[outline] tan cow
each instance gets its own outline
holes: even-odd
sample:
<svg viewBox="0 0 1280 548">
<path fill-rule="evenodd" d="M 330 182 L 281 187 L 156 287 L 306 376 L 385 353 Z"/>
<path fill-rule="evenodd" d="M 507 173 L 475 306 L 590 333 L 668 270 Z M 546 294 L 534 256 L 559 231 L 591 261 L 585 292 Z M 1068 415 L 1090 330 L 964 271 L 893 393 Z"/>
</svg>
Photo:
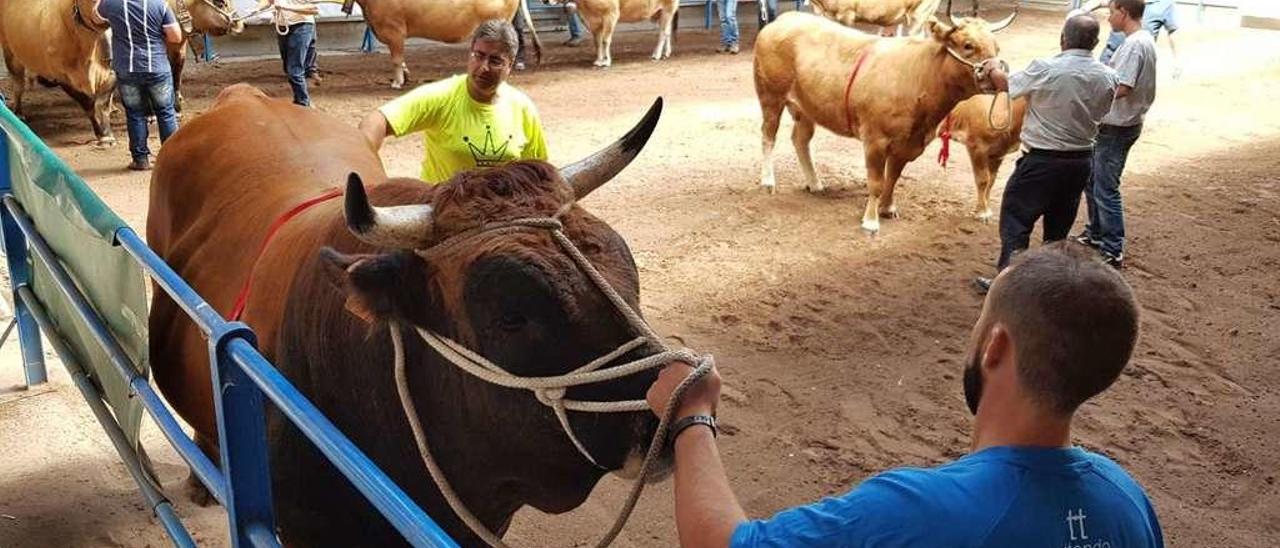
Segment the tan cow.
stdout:
<svg viewBox="0 0 1280 548">
<path fill-rule="evenodd" d="M 814 13 L 828 18 L 850 27 L 857 23 L 867 23 L 883 27 L 884 31 L 882 35 L 892 36 L 896 27 L 900 24 L 905 24 L 909 36 L 917 35 L 931 16 L 937 11 L 942 0 L 810 0 Z"/>
<path fill-rule="evenodd" d="M 946 134 L 966 147 L 972 167 L 977 196 L 974 214 L 980 220 L 987 222 L 994 216 L 989 205 L 990 194 L 998 171 L 1005 156 L 1017 150 L 1020 144 L 1020 134 L 1027 105 L 1025 97 L 1006 103 L 1004 95 L 980 94 L 959 103 L 938 128 L 939 138 Z"/>
<path fill-rule="evenodd" d="M 399 89 L 403 86 L 408 70 L 404 60 L 404 44 L 407 37 L 425 38 L 447 43 L 458 43 L 469 37 L 482 22 L 492 19 L 511 20 L 518 10 L 532 35 L 535 58 L 541 58 L 541 45 L 524 0 L 348 0 L 342 9 L 349 13 L 352 1 L 360 5 L 366 21 L 379 41 L 388 46 L 393 67 L 392 88 Z"/>
<path fill-rule="evenodd" d="M 611 44 L 616 25 L 620 22 L 637 22 L 656 20 L 659 27 L 659 39 L 651 58 L 655 61 L 671 57 L 672 51 L 672 38 L 673 26 L 679 5 L 678 0 L 575 0 L 571 2 L 562 2 L 558 0 L 547 0 L 552 5 L 564 3 L 570 6 L 576 5 L 577 10 L 592 33 L 596 48 L 596 59 L 593 64 L 602 68 L 611 66 Z"/>
<path fill-rule="evenodd" d="M 167 51 L 173 74 L 173 84 L 176 97 L 175 107 L 181 112 L 183 100 L 181 92 L 183 71 L 188 47 L 192 47 L 199 52 L 203 52 L 203 34 L 218 36 L 229 34 L 238 34 L 244 30 L 244 24 L 237 14 L 231 0 L 166 0 L 182 25 L 183 41 L 179 44 L 167 44 Z"/>
<path fill-rule="evenodd" d="M 995 89 L 987 74 L 973 66 L 1000 53 L 993 33 L 1009 25 L 1016 13 L 993 26 L 980 19 L 961 19 L 953 26 L 931 19 L 928 38 L 878 38 L 814 15 L 793 12 L 784 14 L 760 32 L 756 41 L 754 64 L 755 84 L 763 115 L 763 157 L 760 183 L 772 192 L 775 183 L 772 153 L 782 111 L 788 108 L 795 122 L 792 139 L 809 188 L 818 191 L 824 187 L 815 174 L 808 146 L 818 125 L 838 134 L 863 141 L 869 195 L 861 226 L 873 234 L 879 230 L 879 215 L 897 217 L 892 193 L 904 166 L 922 153 L 942 119 L 961 101 L 977 93 Z"/>
<path fill-rule="evenodd" d="M 104 32 L 108 26 L 94 12 L 95 0 L 0 0 L 0 44 L 8 71 L 14 84 L 14 112 L 23 115 L 23 94 L 37 79 L 55 84 L 76 101 L 90 119 L 99 147 L 116 143 L 109 122 L 115 77 L 108 64 L 109 48 Z"/>
</svg>

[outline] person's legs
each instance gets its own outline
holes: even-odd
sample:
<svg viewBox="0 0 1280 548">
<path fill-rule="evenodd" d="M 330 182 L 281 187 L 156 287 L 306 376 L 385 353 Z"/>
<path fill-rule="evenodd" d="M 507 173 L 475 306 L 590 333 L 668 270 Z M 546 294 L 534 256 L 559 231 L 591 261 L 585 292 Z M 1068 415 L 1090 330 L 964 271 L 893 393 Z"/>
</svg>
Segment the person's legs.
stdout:
<svg viewBox="0 0 1280 548">
<path fill-rule="evenodd" d="M 146 90 L 157 121 L 160 138 L 162 145 L 178 128 L 178 120 L 174 102 L 173 83 L 172 73 L 155 73 L 148 75 Z"/>
<path fill-rule="evenodd" d="M 1054 179 L 1055 167 L 1051 158 L 1028 154 L 1018 160 L 1016 169 L 1007 182 L 1001 203 L 1000 222 L 1001 251 L 997 264 L 997 270 L 1001 270 L 1007 266 L 1014 253 L 1027 248 L 1035 222 L 1042 216 L 1051 195 L 1049 191 Z"/>
<path fill-rule="evenodd" d="M 514 70 L 524 70 L 525 66 L 525 57 L 526 43 L 524 34 L 525 32 L 525 24 L 518 9 L 511 22 L 515 30 L 517 39 L 517 49 L 515 57 Z"/>
<path fill-rule="evenodd" d="M 1097 225 L 1091 229 L 1103 255 L 1109 258 L 1118 259 L 1123 257 L 1125 234 L 1123 204 L 1120 189 L 1121 180 L 1129 152 L 1141 133 L 1141 125 L 1129 127 L 1104 126 L 1100 130 L 1095 152 L 1093 194 L 1094 205 L 1097 209 Z"/>
<path fill-rule="evenodd" d="M 580 18 L 576 10 L 569 10 L 568 18 L 568 27 L 569 39 L 565 45 L 575 47 L 581 44 L 583 40 Z"/>
<path fill-rule="evenodd" d="M 778 17 L 778 0 L 759 0 L 758 5 L 761 9 L 760 27 L 762 28 L 774 20 Z"/>
<path fill-rule="evenodd" d="M 293 92 L 293 103 L 303 106 L 311 106 L 305 73 L 306 52 L 314 32 L 314 23 L 302 23 L 291 26 L 288 34 L 284 37 L 285 45 L 285 59 L 286 73 Z"/>
<path fill-rule="evenodd" d="M 309 78 L 319 78 L 318 56 L 317 49 L 317 32 L 314 26 L 312 36 L 309 42 L 305 57 L 306 75 Z"/>
<path fill-rule="evenodd" d="M 1057 180 L 1053 183 L 1052 198 L 1045 210 L 1043 225 L 1043 242 L 1048 243 L 1066 238 L 1077 217 L 1082 192 L 1090 183 L 1092 156 L 1085 156 L 1080 158 L 1058 160 L 1055 167 Z"/>
<path fill-rule="evenodd" d="M 125 112 L 127 133 L 129 142 L 129 150 L 132 160 L 131 168 L 141 168 L 149 162 L 150 151 L 148 145 L 147 102 L 143 87 L 137 80 L 132 73 L 117 72 L 117 86 Z"/>
<path fill-rule="evenodd" d="M 737 5 L 737 0 L 719 0 L 718 5 L 720 10 L 721 28 L 721 39 L 722 51 L 733 51 L 734 46 L 736 46 L 739 38 L 738 25 L 736 17 Z"/>
</svg>

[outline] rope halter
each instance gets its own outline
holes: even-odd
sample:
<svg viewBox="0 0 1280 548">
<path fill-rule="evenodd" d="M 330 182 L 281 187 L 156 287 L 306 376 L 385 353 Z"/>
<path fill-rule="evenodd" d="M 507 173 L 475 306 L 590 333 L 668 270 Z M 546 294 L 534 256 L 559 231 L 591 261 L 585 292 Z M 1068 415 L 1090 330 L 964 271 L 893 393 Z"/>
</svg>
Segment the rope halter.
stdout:
<svg viewBox="0 0 1280 548">
<path fill-rule="evenodd" d="M 621 531 L 639 498 L 645 482 L 665 443 L 667 430 L 684 392 L 695 382 L 710 372 L 714 363 L 710 356 L 700 356 L 689 350 L 669 348 L 566 235 L 560 217 L 573 206 L 571 201 L 550 217 L 518 219 L 488 224 L 457 234 L 427 249 L 414 251 L 425 260 L 445 249 L 484 234 L 499 234 L 546 229 L 559 246 L 592 281 L 639 336 L 622 344 L 615 349 L 565 374 L 539 377 L 525 377 L 512 374 L 456 341 L 423 327 L 411 326 L 421 339 L 439 355 L 462 371 L 490 384 L 532 392 L 538 402 L 552 409 L 567 437 L 586 460 L 601 470 L 607 471 L 582 443 L 568 419 L 568 411 L 591 413 L 641 412 L 650 408 L 644 399 L 606 402 L 576 400 L 565 398 L 568 388 L 615 380 L 680 361 L 695 365 L 695 371 L 677 388 L 649 444 L 641 470 L 614 525 L 597 546 L 608 546 Z M 401 325 L 392 322 L 389 327 L 394 351 L 397 390 L 424 464 L 452 509 L 475 533 L 492 546 L 507 546 L 468 510 L 453 490 L 431 453 L 408 387 Z M 637 360 L 611 367 L 604 367 L 629 352 L 646 346 L 661 348 L 659 352 Z"/>
<path fill-rule="evenodd" d="M 982 87 L 982 82 L 990 78 L 986 67 L 986 62 L 995 59 L 999 65 L 999 69 L 1007 74 L 1010 68 L 1006 61 L 994 56 L 978 62 L 971 61 L 961 55 L 949 46 L 943 46 L 947 53 L 956 60 L 971 68 L 975 84 L 980 91 Z M 1006 121 L 1003 125 L 996 125 L 994 118 L 995 106 L 1000 92 L 993 100 L 988 110 L 988 124 L 997 131 L 1006 131 L 1012 126 L 1012 112 L 1011 99 L 1007 92 L 1003 93 L 1005 100 Z"/>
</svg>

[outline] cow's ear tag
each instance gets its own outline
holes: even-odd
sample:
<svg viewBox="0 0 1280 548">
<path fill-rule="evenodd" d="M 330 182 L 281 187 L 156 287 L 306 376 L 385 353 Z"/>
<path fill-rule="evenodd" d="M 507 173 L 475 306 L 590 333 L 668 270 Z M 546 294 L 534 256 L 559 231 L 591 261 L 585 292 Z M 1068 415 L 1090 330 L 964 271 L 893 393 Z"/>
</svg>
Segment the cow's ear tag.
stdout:
<svg viewBox="0 0 1280 548">
<path fill-rule="evenodd" d="M 354 296 L 349 296 L 345 299 L 344 308 L 346 311 L 367 324 L 372 325 L 374 322 L 374 315 Z"/>
</svg>

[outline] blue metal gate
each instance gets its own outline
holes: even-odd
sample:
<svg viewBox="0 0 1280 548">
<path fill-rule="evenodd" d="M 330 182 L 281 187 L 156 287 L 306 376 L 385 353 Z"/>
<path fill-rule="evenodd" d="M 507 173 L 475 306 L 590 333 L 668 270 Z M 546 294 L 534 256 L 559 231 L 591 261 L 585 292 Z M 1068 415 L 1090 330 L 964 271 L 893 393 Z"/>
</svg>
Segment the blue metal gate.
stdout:
<svg viewBox="0 0 1280 548">
<path fill-rule="evenodd" d="M 413 546 L 457 546 L 444 531 L 256 350 L 254 333 L 243 323 L 226 321 L 127 226 L 120 223 L 111 236 L 158 286 L 180 305 L 207 338 L 214 388 L 221 468 L 202 453 L 133 362 L 41 232 L 14 193 L 14 186 L 31 182 L 12 178 L 14 172 L 30 177 L 31 169 L 16 170 L 12 162 L 39 162 L 40 173 L 56 173 L 62 185 L 70 185 L 75 191 L 58 199 L 84 199 L 95 209 L 107 206 L 23 124 L 0 103 L 0 226 L 10 276 L 27 386 L 47 382 L 39 332 L 44 333 L 111 440 L 146 501 L 176 546 L 195 546 L 194 541 L 155 482 L 141 464 L 133 444 L 104 401 L 99 384 L 91 379 L 46 309 L 47 295 L 38 295 L 32 282 L 32 259 L 39 259 L 47 268 L 56 291 L 71 304 L 75 319 L 109 357 L 109 369 L 128 385 L 130 398 L 136 398 L 211 494 L 226 508 L 233 546 L 279 546 L 273 517 L 263 399 L 275 405 Z"/>
</svg>

